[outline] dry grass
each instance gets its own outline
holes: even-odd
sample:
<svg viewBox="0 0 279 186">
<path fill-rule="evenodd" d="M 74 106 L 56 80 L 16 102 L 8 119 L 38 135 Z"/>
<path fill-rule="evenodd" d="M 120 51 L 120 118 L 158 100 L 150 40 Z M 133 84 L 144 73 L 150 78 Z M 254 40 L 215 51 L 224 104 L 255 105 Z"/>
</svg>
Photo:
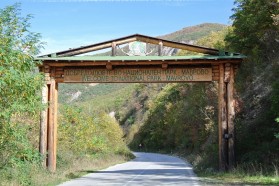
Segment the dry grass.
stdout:
<svg viewBox="0 0 279 186">
<path fill-rule="evenodd" d="M 33 171 L 34 175 L 32 175 L 32 183 L 37 186 L 44 185 L 56 185 L 60 183 L 64 182 L 68 180 L 80 177 L 90 172 L 94 172 L 94 171 L 106 168 L 113 165 L 125 162 L 129 159 L 123 156 L 112 154 L 104 154 L 98 156 L 92 157 L 88 157 L 76 158 L 72 155 L 68 155 L 66 158 L 68 162 L 67 163 L 58 165 L 57 170 L 55 173 L 51 173 L 45 170 L 34 168 L 35 170 Z"/>
<path fill-rule="evenodd" d="M 222 173 L 223 172 L 205 171 L 197 171 L 198 176 L 199 176 L 202 183 L 206 185 L 260 185 L 279 185 L 278 168 L 277 164 L 274 163 L 273 166 L 272 170 L 268 168 L 258 164 L 256 164 L 250 163 L 252 164 L 241 165 L 236 168 L 230 172 Z"/>
</svg>

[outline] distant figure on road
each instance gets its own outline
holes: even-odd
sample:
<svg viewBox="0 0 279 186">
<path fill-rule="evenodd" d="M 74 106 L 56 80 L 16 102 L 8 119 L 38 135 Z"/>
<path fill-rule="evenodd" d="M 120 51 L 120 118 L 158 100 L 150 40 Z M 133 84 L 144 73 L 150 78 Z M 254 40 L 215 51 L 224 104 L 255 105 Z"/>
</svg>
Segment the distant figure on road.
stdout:
<svg viewBox="0 0 279 186">
<path fill-rule="evenodd" d="M 142 151 L 142 144 L 140 142 L 139 147 L 139 151 Z"/>
</svg>

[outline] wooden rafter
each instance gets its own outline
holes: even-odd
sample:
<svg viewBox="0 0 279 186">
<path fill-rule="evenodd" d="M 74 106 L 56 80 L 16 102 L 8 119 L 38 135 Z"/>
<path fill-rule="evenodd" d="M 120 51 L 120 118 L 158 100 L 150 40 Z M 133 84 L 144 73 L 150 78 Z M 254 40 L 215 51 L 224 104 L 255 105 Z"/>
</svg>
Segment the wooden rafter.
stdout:
<svg viewBox="0 0 279 186">
<path fill-rule="evenodd" d="M 104 49 L 112 47 L 115 47 L 115 45 L 120 45 L 135 41 L 140 41 L 152 44 L 165 46 L 195 52 L 206 54 L 215 55 L 219 55 L 219 50 L 215 49 L 197 46 L 188 44 L 171 41 L 143 35 L 137 34 L 133 34 L 135 35 L 132 35 L 116 39 L 103 42 L 95 44 L 84 46 L 63 51 L 61 51 L 54 54 L 58 57 L 61 57 L 72 56 L 86 53 Z M 50 57 L 53 55 L 51 54 L 47 54 L 39 57 Z"/>
</svg>

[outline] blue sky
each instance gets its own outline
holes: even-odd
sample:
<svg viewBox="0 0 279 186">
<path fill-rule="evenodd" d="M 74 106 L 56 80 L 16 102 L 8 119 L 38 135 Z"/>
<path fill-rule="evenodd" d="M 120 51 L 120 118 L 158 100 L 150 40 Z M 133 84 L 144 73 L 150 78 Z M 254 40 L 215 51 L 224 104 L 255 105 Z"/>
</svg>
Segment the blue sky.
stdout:
<svg viewBox="0 0 279 186">
<path fill-rule="evenodd" d="M 48 53 L 77 47 L 84 45 L 91 44 L 116 38 L 137 33 L 153 36 L 157 36 L 167 34 L 183 28 L 207 22 L 214 23 L 231 24 L 229 17 L 232 16 L 233 0 L 16 0 L 0 0 L 0 8 L 4 8 L 5 6 L 14 4 L 16 2 L 21 2 L 22 15 L 31 14 L 35 17 L 31 21 L 32 31 L 41 33 L 43 41 L 48 42 L 42 53 Z"/>
</svg>

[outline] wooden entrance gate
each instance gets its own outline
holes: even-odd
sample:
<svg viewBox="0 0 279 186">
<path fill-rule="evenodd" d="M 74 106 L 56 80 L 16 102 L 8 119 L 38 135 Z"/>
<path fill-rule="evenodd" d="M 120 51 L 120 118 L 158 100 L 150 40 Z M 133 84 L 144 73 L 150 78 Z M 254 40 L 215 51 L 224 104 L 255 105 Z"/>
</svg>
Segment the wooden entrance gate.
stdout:
<svg viewBox="0 0 279 186">
<path fill-rule="evenodd" d="M 45 84 L 42 90 L 42 102 L 49 105 L 46 109 L 41 112 L 40 131 L 40 152 L 45 158 L 44 165 L 48 167 L 50 171 L 56 171 L 56 151 L 57 129 L 57 113 L 58 83 L 139 83 L 145 83 L 150 82 L 154 83 L 169 82 L 209 82 L 216 81 L 219 85 L 218 99 L 219 105 L 218 123 L 219 129 L 219 167 L 221 171 L 229 170 L 235 166 L 234 144 L 235 140 L 234 127 L 235 108 L 234 97 L 234 79 L 238 65 L 244 60 L 242 55 L 225 52 L 221 52 L 215 49 L 202 47 L 181 43 L 180 43 L 137 34 L 113 40 L 91 45 L 81 47 L 39 57 L 36 59 L 42 62 L 40 66 L 40 71 L 45 74 Z M 136 41 L 157 45 L 156 52 L 158 56 L 139 56 L 144 53 L 137 53 L 138 56 L 117 56 L 116 46 Z M 203 55 L 191 56 L 162 56 L 164 47 L 170 47 L 200 53 Z M 106 48 L 111 48 L 111 56 L 75 56 L 82 54 Z"/>
</svg>

